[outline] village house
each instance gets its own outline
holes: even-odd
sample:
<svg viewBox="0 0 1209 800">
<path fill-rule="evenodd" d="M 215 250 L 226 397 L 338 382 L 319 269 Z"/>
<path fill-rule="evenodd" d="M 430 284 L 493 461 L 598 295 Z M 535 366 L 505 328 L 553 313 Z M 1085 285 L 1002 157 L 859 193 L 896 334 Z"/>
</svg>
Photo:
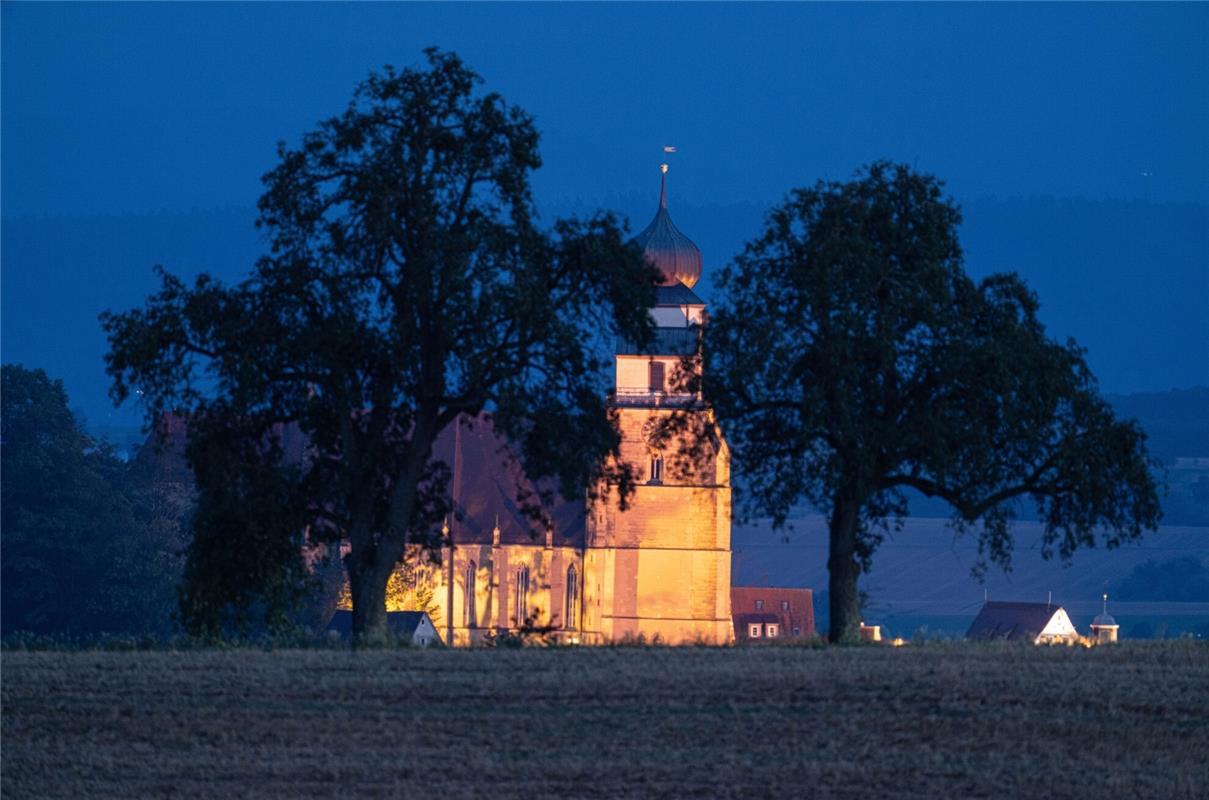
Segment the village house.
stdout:
<svg viewBox="0 0 1209 800">
<path fill-rule="evenodd" d="M 764 587 L 737 587 L 731 587 L 731 607 L 736 643 L 758 643 L 787 638 L 791 639 L 812 638 L 815 634 L 812 591 L 808 589 Z"/>
<path fill-rule="evenodd" d="M 965 639 L 976 640 L 991 640 L 1028 641 L 1036 644 L 1073 643 L 1081 639 L 1066 611 L 1061 606 L 1043 603 L 988 601 L 984 605 L 966 633 Z"/>
</svg>

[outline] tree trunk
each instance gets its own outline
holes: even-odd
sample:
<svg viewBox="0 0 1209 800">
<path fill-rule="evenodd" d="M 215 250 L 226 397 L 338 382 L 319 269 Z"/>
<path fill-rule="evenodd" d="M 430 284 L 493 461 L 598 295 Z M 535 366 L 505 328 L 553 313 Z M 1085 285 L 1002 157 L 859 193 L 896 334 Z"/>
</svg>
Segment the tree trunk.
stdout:
<svg viewBox="0 0 1209 800">
<path fill-rule="evenodd" d="M 857 583 L 860 568 L 856 558 L 856 547 L 860 516 L 860 503 L 853 498 L 837 497 L 829 524 L 829 591 L 830 617 L 829 640 L 834 643 L 851 643 L 859 641 L 860 611 Z"/>
<path fill-rule="evenodd" d="M 389 570 L 384 574 L 372 564 L 358 563 L 357 552 L 352 552 L 348 558 L 348 572 L 350 584 L 350 592 L 353 608 L 353 644 L 371 644 L 384 642 L 388 635 L 386 612 L 386 589 L 389 577 Z"/>
</svg>

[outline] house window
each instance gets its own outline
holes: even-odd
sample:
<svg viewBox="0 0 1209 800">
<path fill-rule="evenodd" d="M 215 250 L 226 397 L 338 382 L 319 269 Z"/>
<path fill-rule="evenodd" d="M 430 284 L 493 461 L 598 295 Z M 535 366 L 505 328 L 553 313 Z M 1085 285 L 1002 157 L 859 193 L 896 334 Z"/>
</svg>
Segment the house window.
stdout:
<svg viewBox="0 0 1209 800">
<path fill-rule="evenodd" d="M 652 392 L 663 392 L 665 388 L 665 367 L 662 362 L 654 361 L 649 362 L 649 390 Z"/>
<path fill-rule="evenodd" d="M 764 602 L 761 598 L 755 601 L 755 610 L 760 611 L 764 610 Z"/>
<path fill-rule="evenodd" d="M 795 637 L 801 635 L 801 628 L 799 627 L 794 627 L 793 630 L 793 634 Z"/>
<path fill-rule="evenodd" d="M 761 634 L 761 626 L 758 624 L 749 624 L 749 629 L 748 633 L 749 637 L 753 639 L 760 638 Z"/>
<path fill-rule="evenodd" d="M 766 634 L 767 638 L 776 638 L 779 634 L 779 625 L 772 623 L 766 624 Z"/>
<path fill-rule="evenodd" d="M 782 600 L 780 603 L 781 611 L 790 611 L 790 602 L 787 600 Z"/>
<path fill-rule="evenodd" d="M 527 617 L 529 582 L 529 570 L 526 565 L 517 570 L 516 579 L 515 621 L 517 625 L 521 625 L 525 624 Z"/>
<path fill-rule="evenodd" d="M 566 584 L 564 627 L 571 630 L 577 629 L 579 590 L 577 573 L 574 564 L 567 569 Z"/>
<path fill-rule="evenodd" d="M 654 454 L 651 459 L 650 475 L 650 479 L 649 483 L 658 484 L 662 482 L 663 460 L 660 454 Z"/>
<path fill-rule="evenodd" d="M 467 567 L 465 581 L 466 600 L 464 605 L 465 615 L 464 623 L 466 627 L 471 628 L 476 626 L 476 620 L 477 568 L 474 561 L 470 561 Z"/>
</svg>

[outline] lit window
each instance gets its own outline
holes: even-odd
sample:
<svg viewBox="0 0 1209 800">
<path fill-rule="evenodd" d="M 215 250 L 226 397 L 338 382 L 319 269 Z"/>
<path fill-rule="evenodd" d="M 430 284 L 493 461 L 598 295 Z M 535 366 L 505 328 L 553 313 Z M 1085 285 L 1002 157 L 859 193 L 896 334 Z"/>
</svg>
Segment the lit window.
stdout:
<svg viewBox="0 0 1209 800">
<path fill-rule="evenodd" d="M 573 630 L 577 629 L 579 592 L 578 578 L 575 566 L 571 565 L 567 570 L 566 581 L 566 587 L 564 627 Z"/>
<path fill-rule="evenodd" d="M 529 589 L 529 570 L 527 566 L 523 566 L 516 572 L 516 595 L 515 618 L 516 624 L 521 625 L 526 622 L 528 605 L 527 601 Z"/>
<path fill-rule="evenodd" d="M 790 604 L 788 600 L 781 600 L 780 606 L 782 611 L 790 611 Z"/>
<path fill-rule="evenodd" d="M 663 392 L 665 388 L 665 368 L 663 362 L 654 361 L 649 362 L 649 389 L 652 393 L 657 392 Z"/>
<path fill-rule="evenodd" d="M 755 608 L 758 612 L 764 610 L 764 602 L 761 598 L 755 601 Z"/>
<path fill-rule="evenodd" d="M 650 474 L 650 483 L 655 484 L 661 483 L 662 479 L 663 461 L 661 455 L 656 454 L 652 456 Z"/>
<path fill-rule="evenodd" d="M 766 627 L 766 634 L 767 638 L 776 638 L 779 633 L 779 629 L 777 624 L 769 623 Z"/>
<path fill-rule="evenodd" d="M 761 634 L 761 626 L 758 624 L 749 624 L 749 638 L 760 638 Z"/>
<path fill-rule="evenodd" d="M 465 609 L 465 627 L 476 627 L 476 619 L 477 568 L 474 561 L 470 561 L 467 567 L 465 580 L 466 600 L 464 605 Z"/>
</svg>

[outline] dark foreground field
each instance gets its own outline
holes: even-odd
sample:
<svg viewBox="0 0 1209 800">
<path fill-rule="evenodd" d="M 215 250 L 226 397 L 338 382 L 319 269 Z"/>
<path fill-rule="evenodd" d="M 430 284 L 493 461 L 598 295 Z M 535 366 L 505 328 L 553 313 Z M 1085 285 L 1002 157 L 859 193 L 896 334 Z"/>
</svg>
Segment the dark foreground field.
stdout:
<svg viewBox="0 0 1209 800">
<path fill-rule="evenodd" d="M 7 800 L 30 797 L 583 797 L 820 797 L 1203 798 L 1209 796 L 1209 646 L 1171 641 L 1086 650 L 949 644 L 889 649 L 608 649 L 488 651 L 5 652 L 2 657 L 2 795 Z"/>
</svg>

